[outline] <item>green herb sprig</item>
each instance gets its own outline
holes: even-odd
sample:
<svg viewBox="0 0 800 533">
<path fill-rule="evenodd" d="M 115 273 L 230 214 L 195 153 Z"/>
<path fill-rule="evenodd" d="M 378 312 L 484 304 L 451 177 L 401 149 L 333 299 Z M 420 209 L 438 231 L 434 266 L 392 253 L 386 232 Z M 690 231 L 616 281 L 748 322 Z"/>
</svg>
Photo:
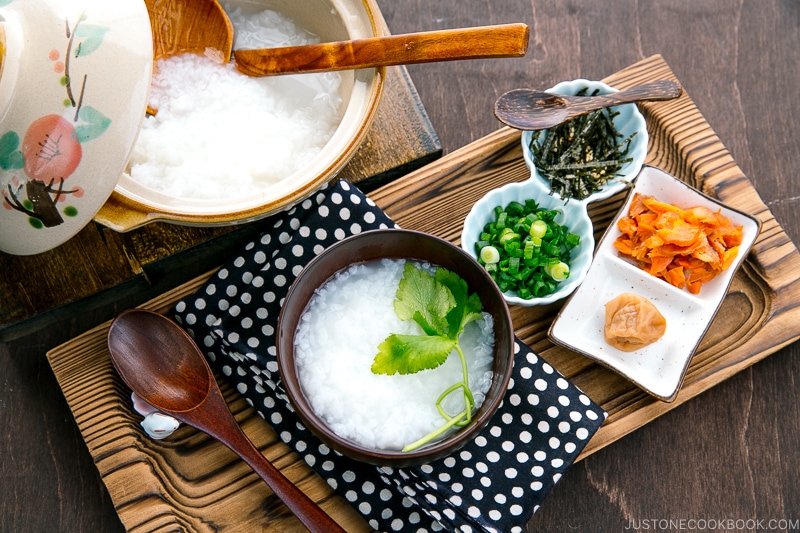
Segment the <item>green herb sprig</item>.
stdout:
<svg viewBox="0 0 800 533">
<path fill-rule="evenodd" d="M 619 113 L 605 108 L 575 118 L 552 128 L 534 131 L 531 138 L 530 146 L 535 164 L 540 174 L 550 182 L 551 194 L 557 194 L 566 201 L 572 199 L 583 200 L 599 190 L 610 180 L 616 179 L 622 167 L 633 159 L 628 154 L 631 142 L 638 132 L 633 132 L 629 137 L 622 139 L 623 135 L 614 127 L 614 119 Z M 589 88 L 584 87 L 575 96 L 586 96 Z M 592 95 L 598 94 L 599 90 L 595 90 Z"/>
<path fill-rule="evenodd" d="M 455 383 L 440 395 L 436 403 L 437 409 L 445 420 L 444 424 L 424 437 L 403 447 L 404 452 L 412 451 L 437 438 L 454 426 L 463 427 L 471 423 L 475 402 L 468 383 L 468 370 L 465 356 L 459 343 L 459 338 L 466 324 L 481 317 L 482 305 L 476 293 L 469 294 L 467 284 L 459 275 L 439 266 L 433 275 L 410 263 L 406 263 L 401 281 L 396 292 L 394 311 L 401 320 L 414 320 L 425 334 L 419 335 L 390 334 L 379 346 L 371 368 L 374 374 L 410 374 L 438 367 L 445 362 L 450 353 L 455 350 L 459 356 L 462 369 L 462 381 Z M 454 416 L 448 415 L 441 403 L 452 393 L 462 389 L 465 405 L 463 410 Z"/>
</svg>

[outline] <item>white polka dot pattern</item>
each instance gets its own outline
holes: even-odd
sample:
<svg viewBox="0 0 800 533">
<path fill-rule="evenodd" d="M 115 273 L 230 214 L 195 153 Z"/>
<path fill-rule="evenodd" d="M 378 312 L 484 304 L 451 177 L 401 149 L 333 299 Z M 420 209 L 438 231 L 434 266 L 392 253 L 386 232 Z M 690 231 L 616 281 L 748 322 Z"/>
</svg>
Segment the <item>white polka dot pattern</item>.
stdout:
<svg viewBox="0 0 800 533">
<path fill-rule="evenodd" d="M 330 450 L 299 422 L 280 383 L 275 356 L 275 326 L 283 299 L 295 276 L 310 259 L 335 242 L 362 231 L 396 226 L 362 191 L 343 181 L 323 188 L 294 208 L 270 218 L 271 228 L 220 269 L 207 285 L 175 306 L 175 317 L 205 350 L 211 365 L 222 373 L 303 459 L 364 516 L 374 530 L 388 532 L 400 531 L 521 532 L 546 495 L 605 419 L 606 413 L 521 342 L 517 341 L 514 372 L 502 407 L 476 439 L 451 456 L 427 465 L 403 469 L 379 468 L 349 459 Z"/>
</svg>

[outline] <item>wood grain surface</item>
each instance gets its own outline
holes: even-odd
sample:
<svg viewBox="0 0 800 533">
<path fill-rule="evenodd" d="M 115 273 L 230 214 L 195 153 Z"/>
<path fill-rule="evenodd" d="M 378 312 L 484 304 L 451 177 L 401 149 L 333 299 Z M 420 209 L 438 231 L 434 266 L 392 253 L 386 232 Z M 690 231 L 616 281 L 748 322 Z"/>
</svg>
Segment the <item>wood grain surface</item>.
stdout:
<svg viewBox="0 0 800 533">
<path fill-rule="evenodd" d="M 800 180 L 797 175 L 800 68 L 800 4 L 795 0 L 661 0 L 657 1 L 593 0 L 377 0 L 393 33 L 524 21 L 531 26 L 531 41 L 526 58 L 411 65 L 407 70 L 446 154 L 495 132 L 500 126 L 490 111 L 498 95 L 517 87 L 547 88 L 560 81 L 582 77 L 598 80 L 653 54 L 661 54 L 789 238 L 800 244 Z M 687 519 L 739 519 L 742 526 L 718 527 L 714 531 L 755 531 L 743 521 L 762 521 L 764 531 L 771 519 L 774 531 L 788 530 L 777 521 L 800 519 L 800 461 L 796 461 L 800 432 L 800 406 L 797 390 L 800 374 L 800 345 L 795 342 L 575 464 L 564 476 L 526 528 L 529 532 L 686 531 Z M 0 346 L 0 532 L 120 532 L 125 530 L 46 358 L 45 351 L 106 320 L 109 314 L 152 297 L 149 284 L 139 276 L 132 296 L 79 304 L 54 325 L 29 328 L 26 336 Z M 31 307 L 19 285 L 29 278 L 49 278 L 49 269 L 66 269 L 77 280 L 83 268 L 69 260 L 29 262 L 3 271 L 2 305 Z M 163 275 L 181 283 L 195 275 L 183 264 L 162 266 L 147 272 L 155 285 Z M 386 143 L 404 143 L 415 133 L 402 124 L 391 124 Z M 131 249 L 144 255 L 171 239 L 143 236 Z M 100 234 L 74 249 L 76 257 L 118 235 Z M 109 270 L 130 268 L 124 257 L 109 259 Z M 74 296 L 75 289 L 63 284 L 48 290 Z M 786 265 L 781 277 L 799 276 Z M 782 324 L 787 332 L 797 331 L 797 324 Z M 361 149 L 379 151 L 376 143 Z"/>
<path fill-rule="evenodd" d="M 559 82 L 580 77 L 599 80 L 651 54 L 661 54 L 777 220 L 795 243 L 800 243 L 800 182 L 797 171 L 800 70 L 796 50 L 800 50 L 800 3 L 790 0 L 741 1 L 619 0 L 538 1 L 534 0 L 436 2 L 401 0 L 381 5 L 394 33 L 412 28 L 524 21 L 532 25 L 531 45 L 526 59 L 433 67 L 426 64 L 408 67 L 447 154 L 498 129 L 490 110 L 497 96 L 516 87 L 547 88 Z M 800 346 L 796 342 L 577 464 L 566 474 L 528 526 L 530 532 L 686 531 L 686 520 L 730 518 L 767 521 L 800 518 L 800 462 L 796 461 L 800 438 L 800 406 L 797 389 L 800 378 Z M 717 531 L 754 531 L 752 523 L 747 527 L 720 527 Z"/>
<path fill-rule="evenodd" d="M 563 302 L 540 308 L 511 307 L 517 335 L 610 413 L 608 419 L 581 454 L 583 459 L 799 338 L 800 329 L 785 326 L 800 323 L 800 280 L 782 275 L 781 263 L 800 272 L 800 255 L 686 93 L 677 101 L 642 104 L 651 138 L 648 161 L 719 198 L 732 207 L 746 210 L 762 219 L 763 230 L 691 364 L 681 391 L 673 403 L 658 401 L 618 375 L 573 352 L 553 345 L 546 333 Z M 261 524 L 277 530 L 303 530 L 288 513 L 266 513 L 263 508 L 281 507 L 274 495 L 257 483 L 242 481 L 248 474 L 221 446 L 188 427 L 175 437 L 156 443 L 143 436 L 119 379 L 111 369 L 105 344 L 107 324 L 48 353 L 49 359 L 122 520 L 129 531 L 149 531 L 159 527 L 208 532 L 210 520 L 217 531 L 235 531 Z M 493 187 L 527 178 L 529 174 L 523 162 L 518 130 L 503 129 L 472 143 L 423 168 L 373 192 L 370 196 L 402 227 L 424 231 L 458 242 L 463 220 L 472 204 Z M 361 531 L 364 526 L 347 503 L 333 496 L 327 485 L 307 468 L 302 459 L 281 443 L 267 423 L 243 407 L 239 413 L 258 446 L 313 497 L 351 531 Z M 604 80 L 619 89 L 657 79 L 676 79 L 661 56 L 653 56 Z M 621 206 L 624 194 L 592 205 L 590 210 L 598 239 Z M 178 299 L 194 292 L 202 280 L 195 280 L 147 305 L 161 313 Z M 235 392 L 227 391 L 233 406 L 241 406 L 241 399 Z M 777 243 L 782 253 L 772 253 Z"/>
</svg>

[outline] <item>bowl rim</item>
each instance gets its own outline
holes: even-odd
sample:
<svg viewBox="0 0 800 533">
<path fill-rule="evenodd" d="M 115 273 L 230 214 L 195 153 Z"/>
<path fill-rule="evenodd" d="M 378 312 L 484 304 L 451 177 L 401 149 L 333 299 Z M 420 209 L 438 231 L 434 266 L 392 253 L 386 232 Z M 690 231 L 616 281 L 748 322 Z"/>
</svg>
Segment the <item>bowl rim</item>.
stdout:
<svg viewBox="0 0 800 533">
<path fill-rule="evenodd" d="M 504 400 L 513 369 L 516 338 L 509 309 L 499 289 L 476 260 L 459 247 L 442 238 L 420 231 L 396 228 L 389 228 L 366 231 L 344 239 L 328 247 L 308 263 L 292 283 L 282 303 L 276 334 L 276 357 L 281 380 L 289 400 L 302 422 L 319 438 L 331 448 L 349 457 L 374 465 L 397 467 L 423 464 L 453 453 L 474 438 L 488 423 Z M 484 294 L 491 293 L 496 301 L 494 317 L 495 342 L 492 384 L 484 402 L 475 414 L 470 425 L 445 438 L 408 452 L 368 448 L 338 435 L 329 428 L 322 418 L 315 414 L 304 395 L 295 371 L 293 345 L 287 344 L 288 350 L 283 349 L 283 344 L 292 342 L 297 322 L 311 295 L 303 301 L 300 313 L 295 313 L 289 304 L 291 297 L 300 291 L 304 279 L 319 268 L 324 268 L 326 259 L 342 248 L 362 241 L 359 252 L 367 251 L 367 258 L 350 256 L 344 266 L 332 270 L 325 280 L 350 265 L 383 258 L 403 258 L 438 263 L 425 257 L 411 257 L 404 253 L 386 254 L 381 252 L 380 241 L 386 242 L 389 234 L 395 237 L 416 240 L 428 240 L 435 246 L 441 246 L 474 267 L 474 275 L 487 282 L 478 287 L 470 286 L 470 290 Z M 497 353 L 507 355 L 505 362 L 497 360 Z M 499 366 L 505 370 L 501 373 L 497 372 Z M 309 290 L 312 295 L 316 286 Z M 415 255 L 425 256 L 424 252 Z"/>
</svg>

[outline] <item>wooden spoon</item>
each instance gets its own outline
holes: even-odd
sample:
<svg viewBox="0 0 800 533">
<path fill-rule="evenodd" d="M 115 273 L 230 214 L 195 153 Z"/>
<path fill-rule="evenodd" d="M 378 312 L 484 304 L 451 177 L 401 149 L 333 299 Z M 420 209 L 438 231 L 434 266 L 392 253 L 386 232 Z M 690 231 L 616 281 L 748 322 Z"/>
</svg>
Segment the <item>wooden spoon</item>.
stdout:
<svg viewBox="0 0 800 533">
<path fill-rule="evenodd" d="M 252 76 L 260 76 L 306 72 L 318 72 L 431 62 L 497 57 L 517 57 L 525 55 L 529 38 L 529 28 L 525 23 L 424 32 L 306 45 L 263 49 L 237 50 L 233 52 L 236 67 L 240 72 Z"/>
<path fill-rule="evenodd" d="M 228 408 L 205 358 L 189 335 L 170 319 L 154 312 L 134 309 L 123 312 L 113 321 L 108 334 L 108 345 L 113 365 L 127 385 L 153 407 L 207 433 L 227 446 L 243 459 L 266 483 L 312 533 L 345 532 L 341 527 L 265 458 L 242 431 Z"/>
<path fill-rule="evenodd" d="M 220 64 L 226 64 L 230 61 L 232 49 L 234 30 L 229 18 L 217 0 L 145 0 L 151 22 L 154 58 L 154 62 L 164 58 L 187 53 L 193 53 L 216 59 Z M 147 112 L 152 115 L 157 111 L 148 106 Z"/>
<path fill-rule="evenodd" d="M 495 105 L 495 115 L 504 124 L 520 130 L 537 130 L 550 128 L 576 117 L 598 109 L 626 103 L 647 100 L 664 100 L 679 97 L 682 91 L 679 84 L 670 80 L 659 80 L 609 94 L 583 97 L 577 96 L 555 95 L 530 89 L 516 89 L 508 92 L 499 97 Z"/>
</svg>

